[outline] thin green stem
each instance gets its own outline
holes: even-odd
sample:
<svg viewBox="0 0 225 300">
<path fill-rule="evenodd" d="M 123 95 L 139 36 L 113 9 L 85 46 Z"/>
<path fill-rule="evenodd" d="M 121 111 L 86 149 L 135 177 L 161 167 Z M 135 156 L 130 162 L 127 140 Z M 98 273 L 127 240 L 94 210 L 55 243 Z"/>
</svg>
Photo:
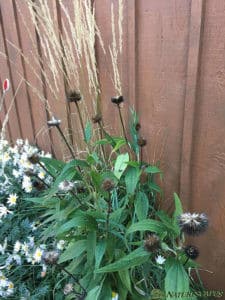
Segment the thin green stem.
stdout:
<svg viewBox="0 0 225 300">
<path fill-rule="evenodd" d="M 58 129 L 58 130 L 63 139 L 71 154 L 74 160 L 76 158 L 74 152 L 72 148 L 68 142 L 64 134 L 59 125 L 55 127 Z"/>
<path fill-rule="evenodd" d="M 86 138 L 85 133 L 85 129 L 82 116 L 81 113 L 78 102 L 76 101 L 75 100 L 75 105 L 77 110 L 80 123 L 82 130 L 84 141 Z"/>
<path fill-rule="evenodd" d="M 65 268 L 60 266 L 61 265 L 57 264 L 58 267 L 70 276 L 71 276 L 77 285 L 80 286 L 80 287 L 83 291 L 84 295 L 87 295 L 87 291 L 86 290 L 80 283 L 78 279 Z"/>
<path fill-rule="evenodd" d="M 111 202 L 110 192 L 108 192 L 108 197 L 107 201 L 108 207 L 107 213 L 106 224 L 106 233 L 108 237 L 109 227 L 109 221 L 110 215 L 112 211 L 112 207 Z"/>
<path fill-rule="evenodd" d="M 117 104 L 118 109 L 119 113 L 120 121 L 122 126 L 123 134 L 127 144 L 128 144 L 128 139 L 127 139 L 125 127 L 121 111 L 121 108 L 119 104 Z"/>
</svg>

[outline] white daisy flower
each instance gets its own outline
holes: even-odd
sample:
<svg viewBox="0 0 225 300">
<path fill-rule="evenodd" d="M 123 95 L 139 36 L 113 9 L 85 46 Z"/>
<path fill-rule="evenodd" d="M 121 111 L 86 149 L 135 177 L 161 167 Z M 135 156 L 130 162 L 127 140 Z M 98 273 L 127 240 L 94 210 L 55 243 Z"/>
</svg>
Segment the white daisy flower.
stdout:
<svg viewBox="0 0 225 300">
<path fill-rule="evenodd" d="M 119 296 L 118 293 L 114 292 L 112 292 L 112 300 L 119 300 Z"/>
<path fill-rule="evenodd" d="M 0 252 L 3 256 L 5 253 L 5 251 L 7 247 L 7 239 L 6 237 L 2 246 L 0 243 Z"/>
<path fill-rule="evenodd" d="M 29 177 L 25 175 L 23 178 L 22 184 L 22 188 L 26 191 L 24 192 L 30 193 L 32 190 L 32 183 L 30 177 Z"/>
<path fill-rule="evenodd" d="M 14 251 L 12 252 L 17 253 L 20 251 L 21 247 L 22 246 L 20 241 L 16 241 L 15 245 L 14 246 Z"/>
<path fill-rule="evenodd" d="M 59 250 L 63 250 L 65 245 L 65 241 L 63 240 L 61 240 L 57 243 L 56 248 Z"/>
<path fill-rule="evenodd" d="M 7 204 L 8 202 L 9 206 L 13 206 L 16 205 L 16 204 L 18 197 L 16 194 L 10 194 L 8 198 Z"/>
<path fill-rule="evenodd" d="M 156 263 L 160 265 L 164 264 L 166 260 L 163 256 L 159 255 L 158 255 L 155 260 L 156 260 Z"/>
<path fill-rule="evenodd" d="M 38 174 L 38 176 L 40 179 L 44 179 L 46 174 L 44 171 L 40 171 Z"/>
<path fill-rule="evenodd" d="M 34 262 L 40 263 L 43 255 L 43 251 L 38 247 L 35 251 L 33 255 Z"/>
<path fill-rule="evenodd" d="M 9 214 L 13 214 L 13 212 L 7 209 L 7 207 L 2 204 L 0 204 L 0 218 L 5 217 Z"/>
</svg>

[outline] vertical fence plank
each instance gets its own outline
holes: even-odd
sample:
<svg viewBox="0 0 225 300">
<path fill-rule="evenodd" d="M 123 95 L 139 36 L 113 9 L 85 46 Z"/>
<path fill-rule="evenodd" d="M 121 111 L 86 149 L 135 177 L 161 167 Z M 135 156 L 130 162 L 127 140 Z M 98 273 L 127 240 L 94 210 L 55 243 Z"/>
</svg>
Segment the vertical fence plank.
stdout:
<svg viewBox="0 0 225 300">
<path fill-rule="evenodd" d="M 8 52 L 6 46 L 6 36 L 2 15 L 2 3 L 0 3 L 0 20 L 1 30 L 0 34 L 1 38 L 0 42 L 0 51 L 7 56 L 6 57 L 5 59 L 1 54 L 1 60 L 0 58 L 1 66 L 1 81 L 3 81 L 7 77 L 10 81 L 10 88 L 5 97 L 4 103 L 4 107 L 5 113 L 9 110 L 10 104 L 13 98 L 14 92 L 14 87 L 12 84 L 12 77 L 10 65 L 8 57 Z M 21 137 L 21 129 L 19 125 L 19 122 L 17 110 L 17 106 L 13 105 L 11 110 L 9 114 L 10 122 L 7 127 L 10 134 L 11 139 L 15 141 L 16 139 Z M 5 118 L 5 114 L 1 117 Z"/>
<path fill-rule="evenodd" d="M 201 38 L 203 19 L 203 8 L 204 0 L 192 0 L 191 5 L 190 26 L 189 33 L 188 56 L 187 70 L 186 91 L 184 103 L 184 114 L 183 133 L 182 138 L 183 140 L 181 154 L 182 158 L 181 159 L 180 184 L 180 194 L 186 206 L 190 206 L 191 192 L 191 174 L 192 160 L 193 142 L 193 138 L 195 127 L 195 119 L 196 117 L 195 112 L 197 97 L 197 92 L 199 76 L 199 67 L 201 51 Z"/>
<path fill-rule="evenodd" d="M 23 80 L 24 76 L 23 64 L 20 57 L 14 47 L 13 47 L 8 42 L 6 46 L 10 62 L 8 63 L 11 69 L 12 87 L 14 94 L 16 90 L 19 86 L 19 89 L 16 98 L 16 105 L 18 113 L 18 123 L 23 138 L 27 138 L 31 141 L 33 141 L 34 134 L 32 121 L 30 113 L 30 106 L 26 88 Z M 19 49 L 21 45 L 20 40 L 20 36 L 18 30 L 17 21 L 12 0 L 1 2 L 2 17 L 5 31 L 8 40 L 16 45 Z M 13 19 L 16 22 L 12 22 Z"/>
<path fill-rule="evenodd" d="M 16 16 L 17 24 L 17 28 L 20 38 L 20 45 L 23 54 L 21 58 L 23 67 L 24 75 L 25 79 L 27 83 L 26 87 L 27 89 L 27 96 L 29 104 L 30 114 L 33 127 L 34 141 L 39 147 L 46 151 L 51 151 L 51 143 L 47 127 L 47 123 L 46 118 L 47 118 L 44 99 L 43 90 L 43 84 L 41 79 L 41 75 L 40 64 L 35 63 L 35 59 L 39 60 L 38 59 L 38 48 L 37 50 L 35 27 L 31 19 L 28 7 L 24 1 L 17 1 L 13 3 Z"/>
</svg>

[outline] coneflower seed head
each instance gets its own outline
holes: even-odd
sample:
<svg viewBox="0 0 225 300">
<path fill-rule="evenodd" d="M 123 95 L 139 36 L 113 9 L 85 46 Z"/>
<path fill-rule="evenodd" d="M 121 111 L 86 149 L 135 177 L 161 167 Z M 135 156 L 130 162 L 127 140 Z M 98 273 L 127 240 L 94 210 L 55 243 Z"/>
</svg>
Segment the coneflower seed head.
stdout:
<svg viewBox="0 0 225 300">
<path fill-rule="evenodd" d="M 199 251 L 197 247 L 192 245 L 189 245 L 185 247 L 184 250 L 185 253 L 187 257 L 194 260 L 195 258 L 196 260 L 199 255 Z"/>
<path fill-rule="evenodd" d="M 206 214 L 204 213 L 195 213 L 191 214 L 189 211 L 188 213 L 184 213 L 179 216 L 178 217 L 178 224 L 181 230 L 182 231 L 187 234 L 190 235 L 195 236 L 203 233 L 207 230 L 208 226 L 208 218 Z"/>
</svg>

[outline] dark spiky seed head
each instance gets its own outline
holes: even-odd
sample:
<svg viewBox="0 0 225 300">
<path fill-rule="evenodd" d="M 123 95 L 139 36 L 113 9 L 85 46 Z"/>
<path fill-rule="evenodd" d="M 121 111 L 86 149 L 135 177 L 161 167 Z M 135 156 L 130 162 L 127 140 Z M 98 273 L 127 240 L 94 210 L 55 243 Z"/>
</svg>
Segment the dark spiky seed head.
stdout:
<svg viewBox="0 0 225 300">
<path fill-rule="evenodd" d="M 40 191 L 44 189 L 45 187 L 44 183 L 40 181 L 35 180 L 33 183 L 33 185 L 36 189 Z"/>
<path fill-rule="evenodd" d="M 75 90 L 73 91 L 69 91 L 67 94 L 67 101 L 70 102 L 78 102 L 82 100 L 82 96 L 80 92 L 79 91 L 75 91 Z"/>
<path fill-rule="evenodd" d="M 114 181 L 112 179 L 108 178 L 104 180 L 102 184 L 102 189 L 108 192 L 112 190 L 115 186 Z"/>
<path fill-rule="evenodd" d="M 26 170 L 25 173 L 26 176 L 30 176 L 30 177 L 35 175 L 35 173 L 34 172 L 30 170 Z"/>
<path fill-rule="evenodd" d="M 57 251 L 47 251 L 49 252 L 45 252 L 43 258 L 44 262 L 49 265 L 53 265 L 56 264 L 59 258 L 59 252 Z"/>
<path fill-rule="evenodd" d="M 192 236 L 196 236 L 203 233 L 207 230 L 208 226 L 208 218 L 206 214 L 204 213 L 193 213 L 187 212 L 189 213 L 184 213 L 179 216 L 178 217 L 178 224 L 182 232 Z"/>
<path fill-rule="evenodd" d="M 194 260 L 197 259 L 198 255 L 199 257 L 199 251 L 197 247 L 192 245 L 189 245 L 185 247 L 184 250 L 185 253 L 187 257 Z"/>
<path fill-rule="evenodd" d="M 141 127 L 140 123 L 137 123 L 135 127 L 135 130 L 138 131 L 142 128 Z"/>
<path fill-rule="evenodd" d="M 84 193 L 85 191 L 85 186 L 83 182 L 78 180 L 76 181 L 74 181 L 74 186 L 77 193 Z"/>
<path fill-rule="evenodd" d="M 100 123 L 102 121 L 102 117 L 101 114 L 96 114 L 92 119 L 93 123 Z"/>
<path fill-rule="evenodd" d="M 158 236 L 154 234 L 148 234 L 144 242 L 144 246 L 145 250 L 149 252 L 153 252 L 157 250 L 158 248 L 159 250 L 160 244 L 160 240 Z"/>
<path fill-rule="evenodd" d="M 122 95 L 121 96 L 113 97 L 111 98 L 111 102 L 118 105 L 122 103 L 123 101 L 124 103 L 124 99 Z"/>
<path fill-rule="evenodd" d="M 36 153 L 33 154 L 28 157 L 29 162 L 33 164 L 37 164 L 40 160 L 40 158 L 38 154 Z"/>
<path fill-rule="evenodd" d="M 145 139 L 142 137 L 140 137 L 137 142 L 140 147 L 142 147 L 146 146 L 147 142 L 146 139 Z"/>
</svg>

